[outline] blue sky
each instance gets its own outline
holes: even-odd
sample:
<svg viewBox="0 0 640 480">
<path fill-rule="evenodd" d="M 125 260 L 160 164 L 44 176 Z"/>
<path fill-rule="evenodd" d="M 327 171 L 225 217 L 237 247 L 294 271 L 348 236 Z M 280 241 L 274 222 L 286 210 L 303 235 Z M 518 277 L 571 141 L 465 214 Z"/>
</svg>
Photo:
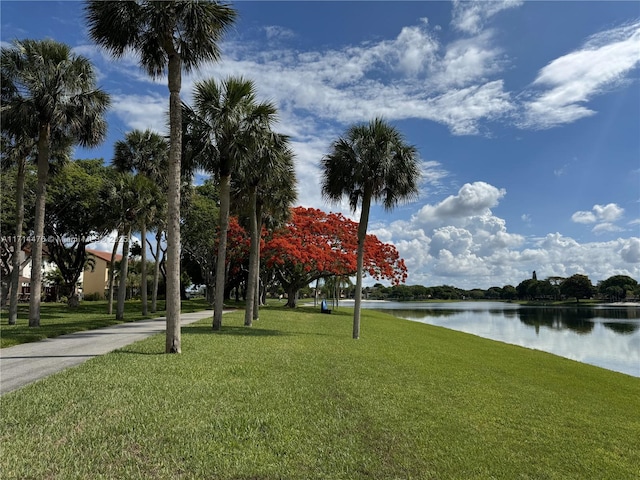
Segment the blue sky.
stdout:
<svg viewBox="0 0 640 480">
<path fill-rule="evenodd" d="M 409 267 L 409 284 L 449 284 L 464 288 L 516 285 L 536 270 L 538 278 L 586 273 L 594 283 L 617 273 L 640 278 L 640 2 L 522 2 L 513 0 L 497 2 L 235 2 L 240 18 L 222 44 L 223 58 L 219 64 L 207 65 L 183 79 L 183 98 L 189 102 L 195 80 L 240 75 L 255 81 L 261 99 L 275 101 L 280 111 L 278 130 L 291 136 L 296 155 L 300 205 L 348 213 L 347 204 L 329 205 L 322 200 L 319 188 L 319 161 L 348 126 L 380 116 L 399 128 L 419 152 L 425 172 L 419 200 L 388 212 L 374 206 L 369 231 L 384 241 L 394 243 Z M 80 2 L 17 2 L 1 1 L 1 44 L 22 38 L 51 38 L 67 43 L 96 64 L 100 86 L 112 95 L 108 140 L 101 148 L 75 152 L 79 158 L 112 157 L 113 144 L 133 128 L 164 130 L 168 96 L 165 79 L 151 80 L 140 71 L 133 56 L 114 62 L 89 41 Z"/>
</svg>

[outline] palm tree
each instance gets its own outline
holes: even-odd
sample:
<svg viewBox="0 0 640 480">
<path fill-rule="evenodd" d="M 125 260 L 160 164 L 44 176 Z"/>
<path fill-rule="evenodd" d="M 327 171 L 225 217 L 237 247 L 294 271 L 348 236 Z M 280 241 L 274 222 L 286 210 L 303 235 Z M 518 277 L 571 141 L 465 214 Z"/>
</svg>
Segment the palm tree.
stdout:
<svg viewBox="0 0 640 480">
<path fill-rule="evenodd" d="M 263 131 L 274 119 L 276 112 L 275 107 L 269 103 L 257 104 L 254 83 L 248 80 L 231 77 L 219 83 L 212 79 L 196 83 L 194 90 L 194 109 L 184 104 L 187 143 L 185 150 L 201 168 L 216 175 L 219 179 L 220 197 L 219 219 L 220 233 L 216 270 L 213 330 L 220 330 L 222 323 L 222 313 L 224 298 L 226 251 L 229 222 L 231 177 L 244 159 L 250 158 L 254 147 L 257 132 Z"/>
<path fill-rule="evenodd" d="M 263 225 L 262 210 L 266 203 L 274 204 L 276 200 L 287 200 L 272 206 L 288 212 L 290 206 L 295 200 L 295 173 L 293 163 L 294 155 L 289 146 L 289 137 L 275 133 L 268 128 L 257 136 L 252 156 L 248 158 L 248 163 L 238 170 L 238 174 L 234 180 L 234 192 L 236 199 L 243 203 L 248 212 L 250 239 L 250 256 L 246 297 L 247 301 L 245 312 L 245 326 L 251 326 L 253 320 L 259 319 L 259 281 L 260 259 L 260 235 Z"/>
<path fill-rule="evenodd" d="M 141 67 L 151 76 L 156 78 L 166 73 L 168 78 L 170 137 L 168 175 L 167 272 L 166 353 L 181 353 L 180 310 L 180 202 L 181 142 L 182 110 L 180 96 L 182 71 L 189 72 L 206 61 L 216 61 L 220 58 L 219 41 L 235 19 L 237 13 L 227 5 L 209 1 L 100 1 L 92 0 L 87 3 L 86 10 L 90 37 L 112 55 L 119 58 L 131 50 L 137 53 Z"/>
<path fill-rule="evenodd" d="M 167 170 L 168 156 L 168 145 L 164 137 L 149 130 L 144 131 L 138 130 L 133 130 L 126 135 L 125 140 L 116 142 L 114 146 L 115 151 L 113 163 L 117 170 L 122 172 L 129 171 L 142 175 L 150 180 L 156 185 L 166 185 L 164 174 Z M 152 222 L 159 209 L 157 205 L 161 202 L 158 194 L 155 199 L 146 195 L 145 199 L 148 207 L 140 211 L 139 222 L 142 243 L 141 258 L 141 292 L 142 314 L 147 315 L 148 306 L 147 295 L 146 240 L 148 222 Z M 154 190 L 159 193 L 159 189 Z"/>
<path fill-rule="evenodd" d="M 419 181 L 422 173 L 416 148 L 407 144 L 399 131 L 378 117 L 367 124 L 355 125 L 349 128 L 344 136 L 333 143 L 329 154 L 322 159 L 323 174 L 321 187 L 323 195 L 330 201 L 337 202 L 345 195 L 349 198 L 350 207 L 353 212 L 361 205 L 361 212 L 358 230 L 357 267 L 353 332 L 353 338 L 358 340 L 360 332 L 360 313 L 365 242 L 371 203 L 373 201 L 380 201 L 388 212 L 401 201 L 415 198 L 419 192 Z"/>
<path fill-rule="evenodd" d="M 103 116 L 110 103 L 108 94 L 96 87 L 95 71 L 88 59 L 72 53 L 69 46 L 52 40 L 25 40 L 14 42 L 13 47 L 2 51 L 2 81 L 9 81 L 20 94 L 2 106 L 3 112 L 15 122 L 30 126 L 29 130 L 37 130 L 37 179 L 34 241 L 32 249 L 32 270 L 29 326 L 36 327 L 40 325 L 40 295 L 42 284 L 42 261 L 46 190 L 53 139 L 59 139 L 84 146 L 96 146 L 104 139 L 106 132 L 106 123 Z"/>
<path fill-rule="evenodd" d="M 153 202 L 154 196 L 158 196 L 157 187 L 150 179 L 139 174 L 135 175 L 129 172 L 120 174 L 119 179 L 120 197 L 122 201 L 121 208 L 121 228 L 124 233 L 123 246 L 123 256 L 120 266 L 117 307 L 116 312 L 116 319 L 120 320 L 124 320 L 124 304 L 126 297 L 126 281 L 128 273 L 128 260 L 133 228 L 137 221 L 141 213 L 149 208 L 149 204 Z"/>
</svg>

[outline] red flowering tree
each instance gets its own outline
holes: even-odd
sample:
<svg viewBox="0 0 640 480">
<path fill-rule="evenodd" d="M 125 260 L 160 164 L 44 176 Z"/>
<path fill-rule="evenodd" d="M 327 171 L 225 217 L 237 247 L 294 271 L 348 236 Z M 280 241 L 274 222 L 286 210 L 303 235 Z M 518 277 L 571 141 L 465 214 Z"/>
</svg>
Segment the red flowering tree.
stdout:
<svg viewBox="0 0 640 480">
<path fill-rule="evenodd" d="M 358 224 L 337 213 L 325 213 L 319 209 L 297 207 L 292 209 L 291 219 L 283 228 L 274 232 L 266 242 L 262 251 L 263 261 L 267 268 L 272 269 L 288 295 L 288 306 L 295 307 L 298 290 L 320 278 L 355 275 L 357 268 L 357 234 Z M 367 235 L 365 245 L 364 270 L 376 280 L 387 279 L 397 284 L 405 281 L 407 269 L 394 245 L 381 243 L 374 235 Z"/>
<path fill-rule="evenodd" d="M 244 228 L 239 223 L 237 217 L 230 215 L 227 236 L 226 273 L 225 275 L 224 298 L 228 299 L 232 288 L 237 287 L 246 280 L 246 273 L 248 268 L 250 239 Z M 219 237 L 219 227 L 217 230 L 217 237 Z M 217 249 L 218 243 L 218 239 L 215 243 Z"/>
</svg>

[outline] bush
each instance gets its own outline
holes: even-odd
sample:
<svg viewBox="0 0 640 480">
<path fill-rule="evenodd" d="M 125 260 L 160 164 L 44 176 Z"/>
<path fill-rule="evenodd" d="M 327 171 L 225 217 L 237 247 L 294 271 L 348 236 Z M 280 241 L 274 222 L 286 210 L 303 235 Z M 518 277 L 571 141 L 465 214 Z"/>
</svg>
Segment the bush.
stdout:
<svg viewBox="0 0 640 480">
<path fill-rule="evenodd" d="M 83 300 L 88 301 L 97 301 L 104 300 L 104 296 L 102 295 L 98 292 L 94 292 L 83 296 Z"/>
</svg>

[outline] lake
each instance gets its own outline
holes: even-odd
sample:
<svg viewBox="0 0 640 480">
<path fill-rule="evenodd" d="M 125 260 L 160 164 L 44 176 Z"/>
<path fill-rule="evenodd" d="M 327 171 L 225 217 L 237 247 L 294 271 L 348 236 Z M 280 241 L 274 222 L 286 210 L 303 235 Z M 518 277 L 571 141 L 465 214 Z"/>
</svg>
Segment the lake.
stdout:
<svg viewBox="0 0 640 480">
<path fill-rule="evenodd" d="M 532 307 L 500 302 L 469 302 L 437 303 L 409 302 L 380 302 L 362 301 L 363 308 L 382 311 L 404 319 L 440 326 L 503 342 L 543 351 L 630 375 L 640 377 L 640 307 L 631 306 Z"/>
</svg>

